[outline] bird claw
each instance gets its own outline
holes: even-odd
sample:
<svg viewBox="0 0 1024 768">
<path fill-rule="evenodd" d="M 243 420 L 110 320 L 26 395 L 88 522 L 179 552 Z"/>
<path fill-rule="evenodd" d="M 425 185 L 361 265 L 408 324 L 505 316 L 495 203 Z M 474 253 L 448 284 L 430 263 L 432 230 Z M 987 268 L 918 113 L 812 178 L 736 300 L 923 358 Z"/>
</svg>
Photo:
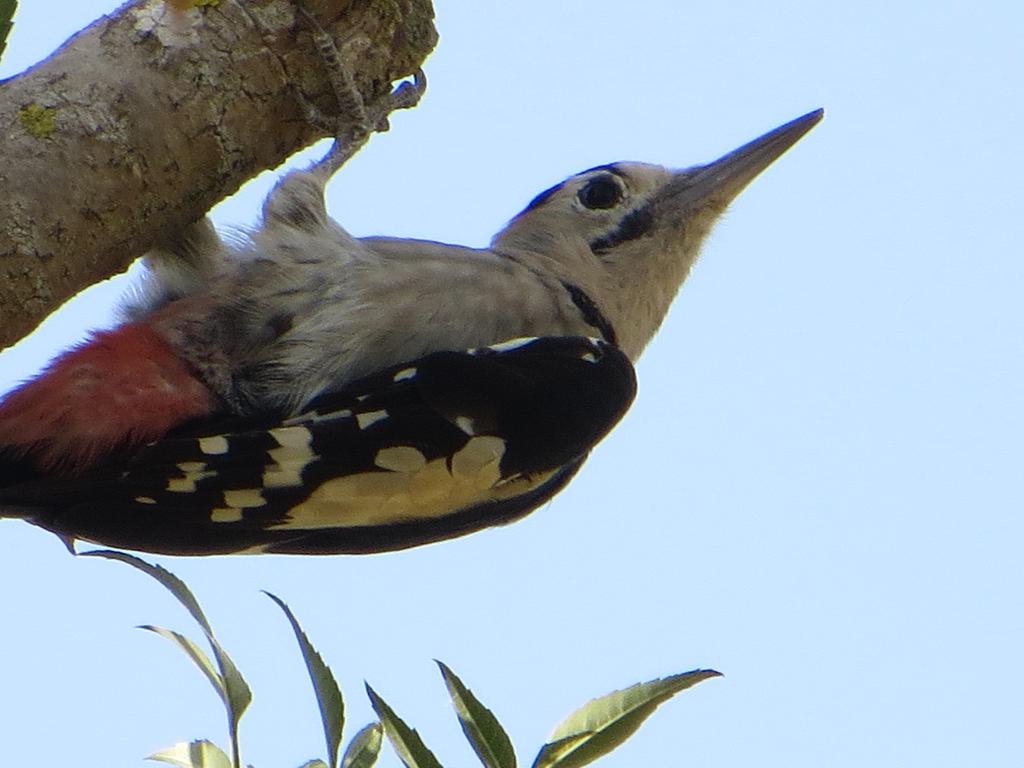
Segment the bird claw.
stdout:
<svg viewBox="0 0 1024 768">
<path fill-rule="evenodd" d="M 404 81 L 370 105 L 366 105 L 356 85 L 351 72 L 343 63 L 334 40 L 304 8 L 300 7 L 299 11 L 310 27 L 312 39 L 323 63 L 337 103 L 337 112 L 330 116 L 298 92 L 297 97 L 304 111 L 307 122 L 322 131 L 334 137 L 334 143 L 326 155 L 309 170 L 322 176 L 325 182 L 365 145 L 374 132 L 384 132 L 390 129 L 389 118 L 394 111 L 416 107 L 426 90 L 426 77 L 421 69 L 414 73 L 412 82 Z"/>
</svg>

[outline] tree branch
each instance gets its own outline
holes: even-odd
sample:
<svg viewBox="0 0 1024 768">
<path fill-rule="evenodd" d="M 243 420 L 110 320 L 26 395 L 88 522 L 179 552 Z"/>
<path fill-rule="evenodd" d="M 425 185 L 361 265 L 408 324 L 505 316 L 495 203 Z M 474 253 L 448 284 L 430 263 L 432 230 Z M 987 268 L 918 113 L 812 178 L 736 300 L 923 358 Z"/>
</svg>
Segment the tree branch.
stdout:
<svg viewBox="0 0 1024 768">
<path fill-rule="evenodd" d="M 135 0 L 77 34 L 47 60 L 1 85 L 0 97 L 0 215 L 5 223 L 0 236 L 0 348 L 30 332 L 52 309 L 88 285 L 120 271 L 163 236 L 195 220 L 257 173 L 272 167 L 321 136 L 305 119 L 293 88 L 330 113 L 335 108 L 322 63 L 311 43 L 308 27 L 296 13 L 296 0 L 222 0 L 216 5 L 181 12 L 161 0 Z M 394 80 L 413 74 L 437 41 L 430 0 L 304 0 L 303 5 L 340 43 L 341 54 L 368 104 L 387 91 Z"/>
</svg>

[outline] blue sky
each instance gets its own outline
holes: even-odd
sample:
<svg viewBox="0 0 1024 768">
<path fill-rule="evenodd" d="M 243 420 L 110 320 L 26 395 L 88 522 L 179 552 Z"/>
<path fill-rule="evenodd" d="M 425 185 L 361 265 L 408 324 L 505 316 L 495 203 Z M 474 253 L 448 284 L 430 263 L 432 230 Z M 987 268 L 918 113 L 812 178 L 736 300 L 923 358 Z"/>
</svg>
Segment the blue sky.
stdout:
<svg viewBox="0 0 1024 768">
<path fill-rule="evenodd" d="M 661 332 L 639 363 L 639 401 L 567 490 L 521 524 L 418 550 L 375 557 L 157 559 L 191 584 L 256 692 L 243 732 L 247 760 L 259 766 L 297 765 L 321 750 L 315 711 L 288 626 L 259 589 L 273 590 L 291 605 L 346 687 L 353 727 L 371 719 L 361 686 L 365 678 L 421 733 L 445 765 L 472 765 L 431 658 L 445 660 L 506 723 L 526 765 L 552 726 L 584 700 L 627 684 L 697 667 L 715 667 L 726 676 L 679 695 L 603 765 L 788 766 L 1019 765 L 1024 761 L 1022 519 L 1024 268 L 1022 237 L 1024 10 L 1019 3 L 637 2 L 495 2 L 436 1 L 441 44 L 426 66 L 431 88 L 419 109 L 401 116 L 340 174 L 329 190 L 331 212 L 354 233 L 415 236 L 480 246 L 538 192 L 576 170 L 620 159 L 679 166 L 707 161 L 788 119 L 824 105 L 826 120 L 746 191 L 721 223 Z M 192 631 L 185 615 L 155 584 L 117 563 L 72 559 L 55 538 L 14 520 L 0 522 L 0 559 L 5 631 L 0 634 L 0 739 L 8 765 L 131 766 L 172 741 L 224 735 L 216 698 L 179 652 L 132 626 L 149 622 Z M 24 3 L 0 74 L 28 67 L 114 3 Z M 25 377 L 104 312 L 124 283 L 70 309 L 44 333 L 0 357 L 0 387 Z M 249 224 L 275 175 L 266 173 L 214 214 L 221 227 Z"/>
</svg>

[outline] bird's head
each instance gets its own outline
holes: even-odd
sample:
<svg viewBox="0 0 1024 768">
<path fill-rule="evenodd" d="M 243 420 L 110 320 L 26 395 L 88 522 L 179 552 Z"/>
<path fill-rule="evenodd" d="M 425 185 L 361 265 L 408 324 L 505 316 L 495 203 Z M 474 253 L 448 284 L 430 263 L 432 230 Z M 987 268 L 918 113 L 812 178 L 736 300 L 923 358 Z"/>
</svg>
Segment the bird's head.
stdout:
<svg viewBox="0 0 1024 768">
<path fill-rule="evenodd" d="M 704 240 L 726 207 L 750 182 L 822 119 L 822 109 L 796 119 L 706 165 L 677 170 L 641 163 L 621 162 L 588 169 L 541 193 L 494 238 L 491 249 L 550 272 L 584 291 L 616 330 L 619 345 L 634 361 L 656 332 L 696 258 Z"/>
</svg>

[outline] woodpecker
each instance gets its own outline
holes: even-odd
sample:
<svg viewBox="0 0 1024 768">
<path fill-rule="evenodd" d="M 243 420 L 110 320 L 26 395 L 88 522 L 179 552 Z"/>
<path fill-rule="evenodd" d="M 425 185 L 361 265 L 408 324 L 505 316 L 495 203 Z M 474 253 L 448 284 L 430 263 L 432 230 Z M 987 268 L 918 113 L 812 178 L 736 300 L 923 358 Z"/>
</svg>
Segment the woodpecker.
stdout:
<svg viewBox="0 0 1024 768">
<path fill-rule="evenodd" d="M 433 542 L 520 518 L 548 500 L 573 477 L 591 450 L 623 416 L 636 394 L 633 364 L 658 329 L 716 219 L 740 190 L 822 119 L 821 109 L 793 120 L 707 165 L 678 170 L 631 161 L 587 169 L 541 193 L 482 249 L 418 240 L 352 236 L 326 214 L 324 184 L 370 132 L 339 137 L 322 162 L 284 176 L 265 201 L 261 225 L 246 237 L 224 242 L 205 218 L 145 255 L 148 277 L 127 302 L 123 323 L 58 356 L 41 374 L 0 400 L 0 516 L 21 518 L 65 538 L 172 555 L 247 553 L 321 554 L 382 552 Z M 419 98 L 420 79 L 365 113 L 371 127 Z"/>
</svg>

